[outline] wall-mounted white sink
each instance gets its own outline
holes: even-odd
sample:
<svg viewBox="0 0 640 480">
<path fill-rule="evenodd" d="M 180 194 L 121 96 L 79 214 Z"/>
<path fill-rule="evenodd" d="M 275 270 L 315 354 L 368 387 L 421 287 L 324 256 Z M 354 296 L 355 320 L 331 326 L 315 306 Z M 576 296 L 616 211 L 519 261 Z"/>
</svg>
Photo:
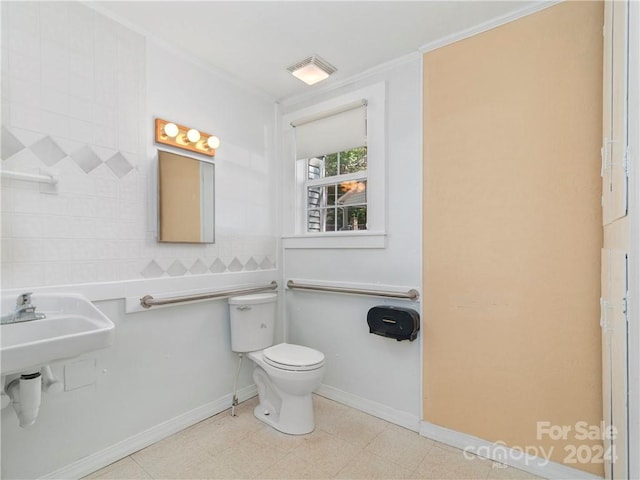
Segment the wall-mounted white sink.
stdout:
<svg viewBox="0 0 640 480">
<path fill-rule="evenodd" d="M 60 360 L 77 356 L 81 354 L 107 347 L 113 342 L 114 324 L 87 299 L 79 294 L 35 294 L 31 297 L 37 313 L 44 313 L 47 318 L 15 323 L 0 324 L 0 363 L 1 375 L 16 373 L 27 373 L 39 370 L 41 366 Z M 2 316 L 10 315 L 15 309 L 16 297 L 2 296 Z"/>
</svg>

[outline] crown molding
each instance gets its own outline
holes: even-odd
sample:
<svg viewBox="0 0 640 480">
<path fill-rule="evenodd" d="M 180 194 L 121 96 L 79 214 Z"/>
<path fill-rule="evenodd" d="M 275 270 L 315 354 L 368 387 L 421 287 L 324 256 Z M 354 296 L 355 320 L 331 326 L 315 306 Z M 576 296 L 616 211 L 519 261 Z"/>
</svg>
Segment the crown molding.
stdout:
<svg viewBox="0 0 640 480">
<path fill-rule="evenodd" d="M 509 13 L 497 17 L 466 29 L 460 31 L 435 40 L 420 47 L 417 51 L 424 53 L 434 50 L 459 41 L 484 32 L 503 25 L 558 4 L 565 0 L 543 0 L 538 3 L 524 7 Z"/>
</svg>

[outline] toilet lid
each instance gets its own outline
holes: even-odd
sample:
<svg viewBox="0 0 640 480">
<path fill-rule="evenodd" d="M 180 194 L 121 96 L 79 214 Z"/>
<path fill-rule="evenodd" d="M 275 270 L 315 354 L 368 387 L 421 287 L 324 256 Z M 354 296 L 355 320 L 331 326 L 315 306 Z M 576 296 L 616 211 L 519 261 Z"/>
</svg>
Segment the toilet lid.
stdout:
<svg viewBox="0 0 640 480">
<path fill-rule="evenodd" d="M 282 343 L 268 348 L 263 351 L 263 357 L 266 362 L 274 367 L 289 370 L 310 370 L 320 368 L 324 362 L 324 354 L 314 349 L 298 345 Z"/>
</svg>

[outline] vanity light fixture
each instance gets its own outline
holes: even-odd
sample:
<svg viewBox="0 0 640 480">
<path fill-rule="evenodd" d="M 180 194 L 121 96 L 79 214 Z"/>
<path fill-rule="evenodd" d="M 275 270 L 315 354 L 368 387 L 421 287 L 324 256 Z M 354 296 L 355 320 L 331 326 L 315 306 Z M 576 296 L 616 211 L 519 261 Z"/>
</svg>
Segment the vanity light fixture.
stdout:
<svg viewBox="0 0 640 480">
<path fill-rule="evenodd" d="M 336 68 L 318 56 L 317 55 L 313 55 L 287 68 L 290 73 L 307 84 L 312 85 L 321 81 L 327 78 L 336 71 Z"/>
<path fill-rule="evenodd" d="M 218 137 L 198 130 L 158 118 L 155 119 L 155 138 L 156 142 L 187 150 L 209 156 L 213 157 L 221 142 Z"/>
</svg>

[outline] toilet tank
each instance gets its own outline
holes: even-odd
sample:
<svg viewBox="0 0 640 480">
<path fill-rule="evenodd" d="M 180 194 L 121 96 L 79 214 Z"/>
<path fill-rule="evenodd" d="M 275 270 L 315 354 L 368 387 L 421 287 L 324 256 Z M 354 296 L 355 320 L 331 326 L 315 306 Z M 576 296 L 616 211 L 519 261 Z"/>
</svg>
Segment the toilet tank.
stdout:
<svg viewBox="0 0 640 480">
<path fill-rule="evenodd" d="M 277 294 L 273 293 L 255 294 L 228 298 L 230 313 L 231 351 L 242 353 L 260 350 L 273 345 L 274 340 L 277 298 Z"/>
</svg>

